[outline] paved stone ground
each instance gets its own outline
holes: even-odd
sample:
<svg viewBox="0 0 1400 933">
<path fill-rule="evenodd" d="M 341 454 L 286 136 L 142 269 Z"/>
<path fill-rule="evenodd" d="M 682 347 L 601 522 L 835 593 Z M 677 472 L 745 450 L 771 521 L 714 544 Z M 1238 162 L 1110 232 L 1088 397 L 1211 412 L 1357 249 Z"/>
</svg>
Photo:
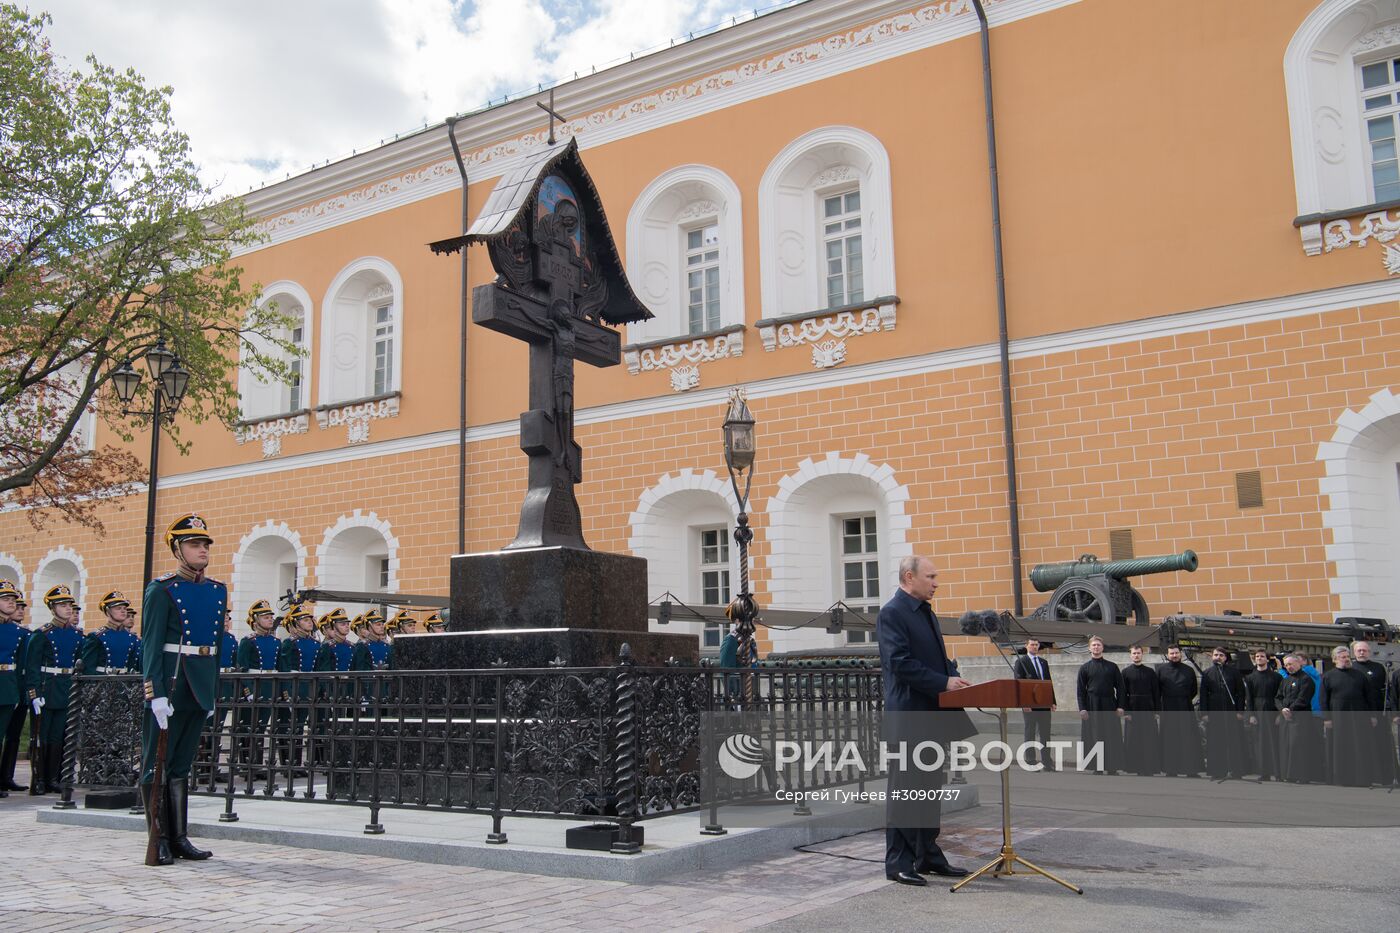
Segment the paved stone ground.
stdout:
<svg viewBox="0 0 1400 933">
<path fill-rule="evenodd" d="M 54 800 L 19 795 L 0 801 L 0 844 L 22 870 L 23 883 L 0 887 L 0 928 L 38 932 L 62 930 L 450 930 L 534 929 L 737 930 L 766 926 L 780 930 L 924 930 L 944 924 L 967 930 L 1132 928 L 1134 932 L 1195 927 L 1400 930 L 1400 835 L 1393 830 L 1092 829 L 1027 831 L 1018 835 L 1018 851 L 1086 887 L 1083 898 L 1034 878 L 979 881 L 954 896 L 942 884 L 919 889 L 889 884 L 882 874 L 883 834 L 862 834 L 765 861 L 653 884 L 584 881 L 226 841 L 204 842 L 217 852 L 213 861 L 154 870 L 142 866 L 142 838 L 129 832 L 37 824 L 33 812 Z M 948 826 L 943 841 L 953 860 L 977 865 L 1000 844 L 998 830 Z"/>
</svg>

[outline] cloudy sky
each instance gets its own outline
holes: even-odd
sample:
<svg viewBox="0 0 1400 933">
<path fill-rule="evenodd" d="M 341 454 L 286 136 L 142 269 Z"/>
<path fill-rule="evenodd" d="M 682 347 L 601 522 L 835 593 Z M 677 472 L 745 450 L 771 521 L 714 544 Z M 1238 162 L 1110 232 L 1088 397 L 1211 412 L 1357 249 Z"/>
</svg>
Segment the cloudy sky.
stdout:
<svg viewBox="0 0 1400 933">
<path fill-rule="evenodd" d="M 672 39 L 794 0 L 364 0 L 19 0 L 33 12 L 48 11 L 54 19 L 48 33 L 57 52 L 76 66 L 89 52 L 116 68 L 133 67 L 152 83 L 172 85 L 175 120 L 190 137 L 205 179 L 229 195 L 376 144 L 379 140 L 532 88 L 668 43 Z"/>
</svg>

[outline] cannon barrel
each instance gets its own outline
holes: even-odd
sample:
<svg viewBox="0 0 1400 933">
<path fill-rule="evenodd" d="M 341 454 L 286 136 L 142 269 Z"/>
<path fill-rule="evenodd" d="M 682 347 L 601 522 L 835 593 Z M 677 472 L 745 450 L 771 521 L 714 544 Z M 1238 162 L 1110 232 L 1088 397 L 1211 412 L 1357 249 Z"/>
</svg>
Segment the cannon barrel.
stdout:
<svg viewBox="0 0 1400 933">
<path fill-rule="evenodd" d="M 1070 578 L 1102 575 L 1120 580 L 1133 576 L 1181 571 L 1194 572 L 1200 563 L 1194 550 L 1185 550 L 1181 554 L 1147 557 L 1128 560 L 1102 562 L 1095 559 L 1088 559 L 1035 565 L 1030 572 L 1030 579 L 1037 592 L 1051 592 Z"/>
</svg>

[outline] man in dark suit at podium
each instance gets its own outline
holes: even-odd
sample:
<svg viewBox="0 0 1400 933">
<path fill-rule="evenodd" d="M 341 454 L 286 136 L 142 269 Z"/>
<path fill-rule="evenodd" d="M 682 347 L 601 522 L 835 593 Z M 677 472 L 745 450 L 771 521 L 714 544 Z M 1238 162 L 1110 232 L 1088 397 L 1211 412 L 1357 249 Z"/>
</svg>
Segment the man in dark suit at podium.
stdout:
<svg viewBox="0 0 1400 933">
<path fill-rule="evenodd" d="M 1013 675 L 1017 679 L 1051 680 L 1047 662 L 1039 655 L 1040 643 L 1038 639 L 1031 637 L 1026 640 L 1025 654 L 1017 658 L 1013 667 Z M 1051 707 L 1023 708 L 1024 730 L 1024 742 L 1028 745 L 1038 739 L 1044 749 L 1050 740 L 1051 712 L 1057 708 L 1053 703 Z M 1029 751 L 1025 759 L 1030 764 L 1036 764 L 1036 758 Z M 1052 765 L 1048 756 L 1041 763 L 1050 769 Z"/>
<path fill-rule="evenodd" d="M 876 634 L 881 656 L 886 714 L 938 711 L 938 693 L 971 685 L 960 677 L 956 663 L 948 655 L 937 620 L 928 602 L 936 591 L 938 573 L 932 561 L 923 557 L 906 557 L 898 564 L 899 588 L 879 613 Z M 903 884 L 926 886 L 922 873 L 961 878 L 968 872 L 950 865 L 936 841 L 939 834 L 936 803 L 922 802 L 920 812 L 929 815 L 933 825 L 906 829 L 894 825 L 897 807 L 892 796 L 887 803 L 887 848 L 885 863 L 886 877 Z M 888 787 L 890 791 L 942 784 L 943 772 L 918 774 L 900 769 L 897 762 L 891 763 Z M 945 712 L 937 715 L 947 717 L 966 714 Z"/>
</svg>

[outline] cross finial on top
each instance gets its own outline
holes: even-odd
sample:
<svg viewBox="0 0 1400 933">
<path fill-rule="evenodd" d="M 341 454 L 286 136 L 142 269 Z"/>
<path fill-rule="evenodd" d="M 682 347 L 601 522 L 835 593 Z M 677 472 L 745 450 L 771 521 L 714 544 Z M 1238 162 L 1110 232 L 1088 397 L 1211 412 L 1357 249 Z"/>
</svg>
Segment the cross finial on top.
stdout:
<svg viewBox="0 0 1400 933">
<path fill-rule="evenodd" d="M 554 126 L 556 118 L 561 123 L 566 122 L 566 118 L 554 110 L 554 89 L 551 88 L 549 94 L 549 101 L 548 105 L 537 101 L 536 105 L 549 114 L 550 119 L 549 126 L 549 132 L 547 143 L 551 146 L 555 145 L 556 141 Z"/>
</svg>

